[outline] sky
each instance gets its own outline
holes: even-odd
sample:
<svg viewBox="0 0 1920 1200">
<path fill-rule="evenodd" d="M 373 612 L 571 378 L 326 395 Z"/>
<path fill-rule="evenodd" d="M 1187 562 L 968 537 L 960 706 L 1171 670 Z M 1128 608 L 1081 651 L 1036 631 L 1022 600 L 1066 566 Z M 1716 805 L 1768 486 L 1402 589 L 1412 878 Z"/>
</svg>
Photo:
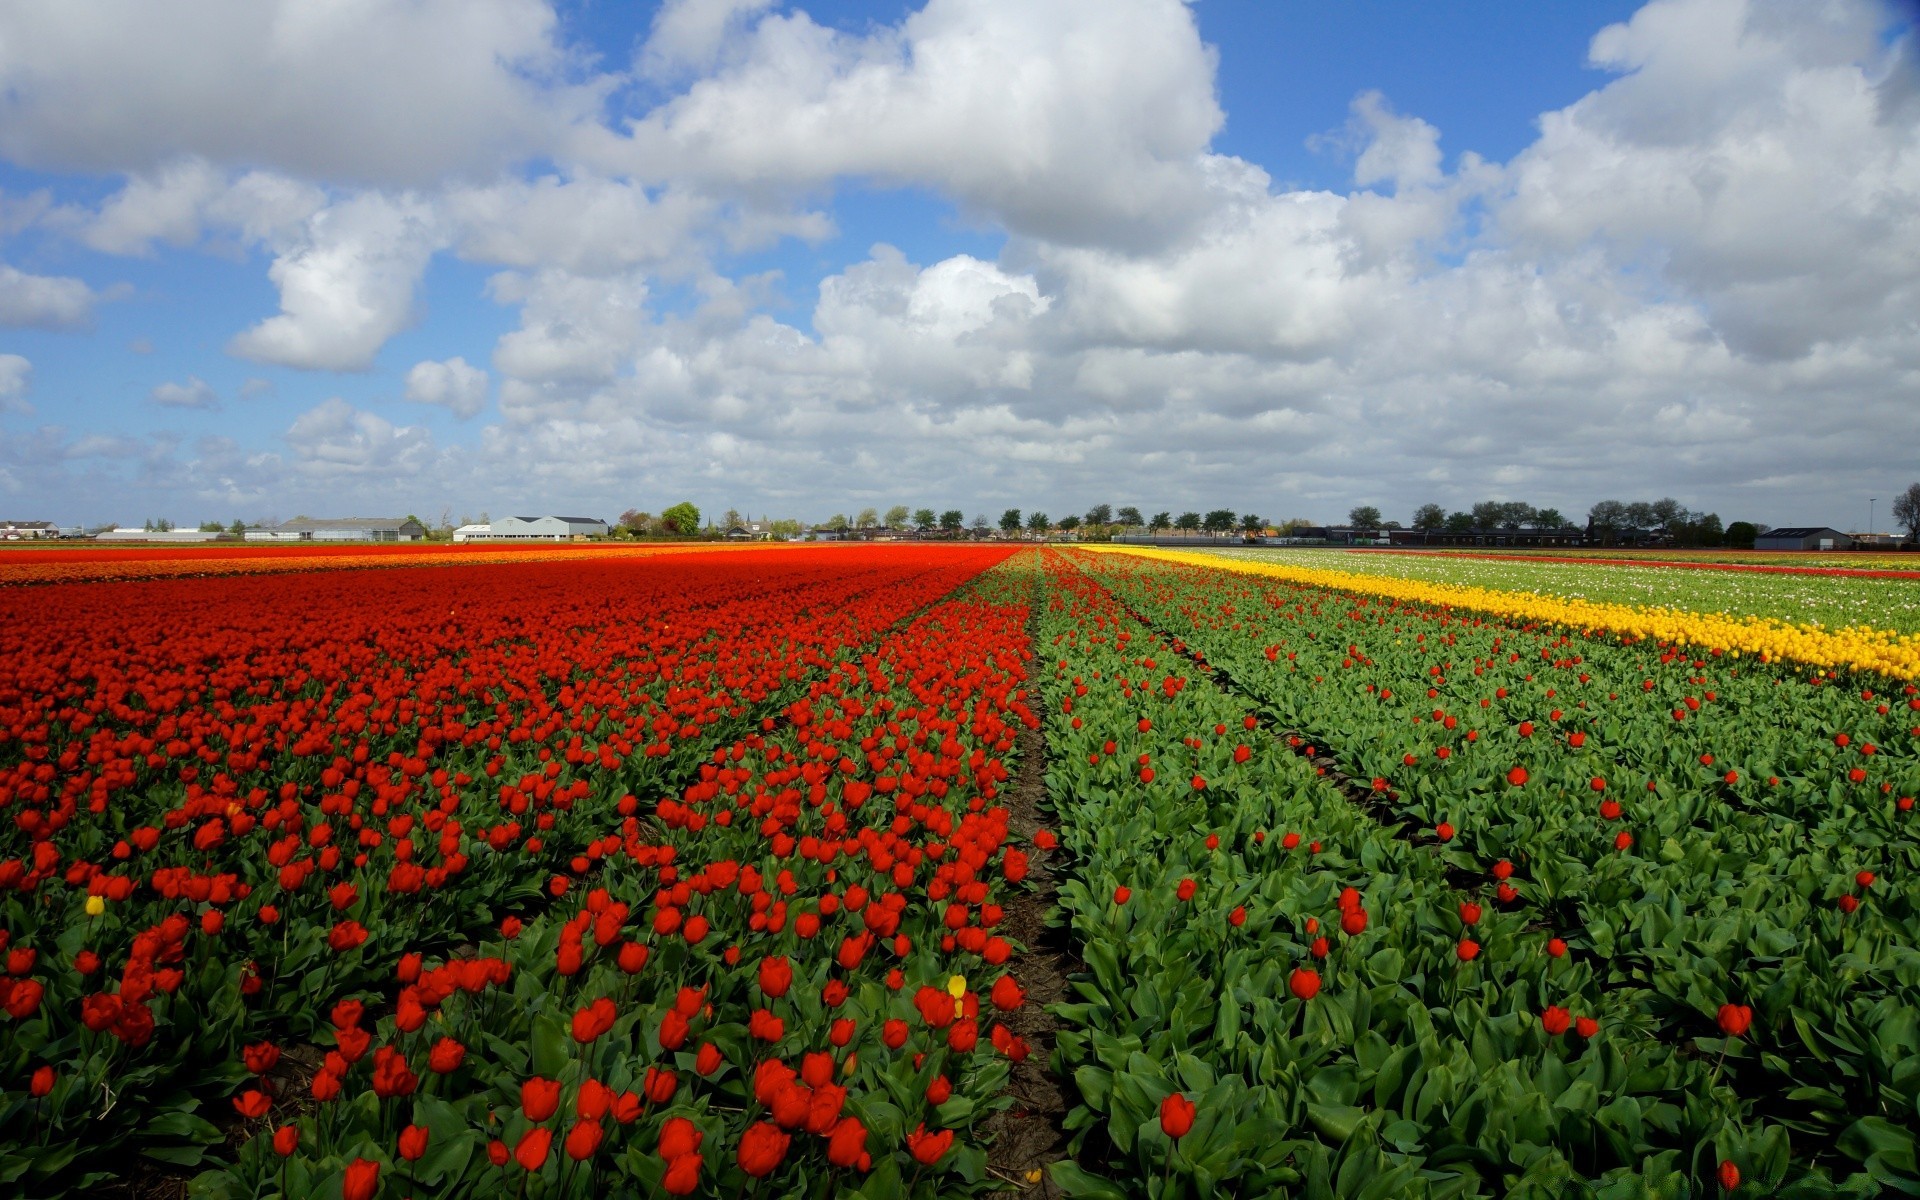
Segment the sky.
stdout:
<svg viewBox="0 0 1920 1200">
<path fill-rule="evenodd" d="M 1888 0 L 1669 0 L 1540 4 L 1509 0 L 805 0 L 176 0 L 0 1 L 0 518 L 95 524 L 355 515 L 658 512 L 674 502 L 810 521 L 871 507 L 1077 512 L 1097 503 L 1336 520 L 1361 503 L 1406 522 L 1417 505 L 1518 499 L 1578 516 L 1599 500 L 1672 498 L 1725 519 L 1865 529 L 1920 472 L 1920 60 L 1913 3 Z"/>
</svg>

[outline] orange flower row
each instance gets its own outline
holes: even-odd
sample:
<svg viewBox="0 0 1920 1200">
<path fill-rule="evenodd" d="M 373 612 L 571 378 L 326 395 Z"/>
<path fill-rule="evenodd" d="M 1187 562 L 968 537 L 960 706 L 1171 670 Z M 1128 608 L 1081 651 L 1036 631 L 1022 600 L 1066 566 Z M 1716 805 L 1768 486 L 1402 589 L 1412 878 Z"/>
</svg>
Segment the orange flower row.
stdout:
<svg viewBox="0 0 1920 1200">
<path fill-rule="evenodd" d="M 376 546 L 305 548 L 293 553 L 281 548 L 226 548 L 186 551 L 175 549 L 126 551 L 114 550 L 32 551 L 0 554 L 0 585 L 40 584 L 281 573 L 320 570 L 469 565 L 640 557 L 769 548 L 763 544 L 704 543 L 687 545 L 559 544 L 539 547 L 477 548 L 436 546 L 408 547 Z"/>
</svg>

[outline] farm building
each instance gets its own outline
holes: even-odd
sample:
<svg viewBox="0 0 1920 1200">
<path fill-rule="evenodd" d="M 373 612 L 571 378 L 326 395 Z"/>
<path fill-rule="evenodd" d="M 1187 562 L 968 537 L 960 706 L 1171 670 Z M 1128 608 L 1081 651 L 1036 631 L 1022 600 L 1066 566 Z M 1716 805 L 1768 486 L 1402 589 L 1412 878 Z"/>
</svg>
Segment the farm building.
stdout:
<svg viewBox="0 0 1920 1200">
<path fill-rule="evenodd" d="M 1846 534 L 1829 527 L 1785 527 L 1770 529 L 1756 537 L 1754 548 L 1758 550 L 1847 550 L 1853 548 L 1853 539 Z"/>
<path fill-rule="evenodd" d="M 51 522 L 41 521 L 0 521 L 0 540 L 17 540 L 60 537 L 60 529 Z"/>
<path fill-rule="evenodd" d="M 410 542 L 424 539 L 427 530 L 417 521 L 403 517 L 352 517 L 329 519 L 297 518 L 274 527 L 247 531 L 245 536 L 248 541 L 347 541 Z"/>
<path fill-rule="evenodd" d="M 1528 547 L 1579 547 L 1587 542 L 1587 532 L 1580 527 L 1564 526 L 1558 528 L 1470 529 L 1464 531 L 1399 529 L 1386 531 L 1392 546 L 1454 546 L 1458 547 L 1493 546 Z"/>
<path fill-rule="evenodd" d="M 201 543 L 214 541 L 222 536 L 221 532 L 183 529 L 155 530 L 140 528 L 123 527 L 104 531 L 96 535 L 95 541 L 125 541 L 179 543 Z"/>
<path fill-rule="evenodd" d="M 466 525 L 455 531 L 454 540 L 459 542 L 478 541 L 528 540 L 565 541 L 575 537 L 602 536 L 609 532 L 605 521 L 594 518 L 558 516 L 513 516 L 496 520 L 484 525 Z"/>
</svg>

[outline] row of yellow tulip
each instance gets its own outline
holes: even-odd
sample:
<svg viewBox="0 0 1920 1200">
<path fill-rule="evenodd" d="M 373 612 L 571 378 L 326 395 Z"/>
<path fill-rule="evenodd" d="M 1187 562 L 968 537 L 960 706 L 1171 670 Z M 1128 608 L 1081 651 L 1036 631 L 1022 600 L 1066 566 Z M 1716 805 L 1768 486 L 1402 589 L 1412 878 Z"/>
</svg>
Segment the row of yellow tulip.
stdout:
<svg viewBox="0 0 1920 1200">
<path fill-rule="evenodd" d="M 1145 548 L 1094 545 L 1088 549 L 1276 578 L 1297 584 L 1467 610 L 1507 619 L 1553 624 L 1574 629 L 1669 642 L 1771 662 L 1784 661 L 1822 668 L 1867 671 L 1902 680 L 1920 678 L 1920 637 L 1860 625 L 1831 630 L 1763 617 L 1700 613 L 1664 607 L 1643 607 L 1604 603 L 1554 596 L 1238 559 L 1222 555 Z"/>
</svg>

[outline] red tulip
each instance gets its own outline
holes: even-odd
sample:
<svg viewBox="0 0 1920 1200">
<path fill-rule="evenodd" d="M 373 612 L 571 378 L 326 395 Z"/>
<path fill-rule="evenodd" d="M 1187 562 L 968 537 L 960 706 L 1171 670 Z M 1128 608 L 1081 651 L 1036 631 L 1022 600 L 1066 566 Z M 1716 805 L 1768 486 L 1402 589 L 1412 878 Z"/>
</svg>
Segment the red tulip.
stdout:
<svg viewBox="0 0 1920 1200">
<path fill-rule="evenodd" d="M 529 1173 L 537 1171 L 544 1165 L 551 1149 L 552 1131 L 544 1126 L 537 1126 L 523 1135 L 514 1150 L 514 1158 L 523 1169 Z"/>
<path fill-rule="evenodd" d="M 698 1153 L 690 1153 L 671 1160 L 662 1180 L 662 1187 L 669 1195 L 682 1196 L 692 1194 L 699 1186 L 699 1174 L 704 1161 Z"/>
<path fill-rule="evenodd" d="M 762 959 L 759 965 L 759 986 L 766 995 L 776 998 L 785 996 L 791 985 L 793 980 L 793 970 L 788 960 L 784 957 L 768 957 Z"/>
<path fill-rule="evenodd" d="M 856 1117 L 847 1116 L 840 1119 L 829 1134 L 828 1159 L 833 1165 L 843 1168 L 857 1167 L 867 1155 L 866 1146 L 868 1131 Z"/>
<path fill-rule="evenodd" d="M 1170 1138 L 1177 1140 L 1185 1136 L 1192 1128 L 1196 1112 L 1195 1104 L 1176 1092 L 1168 1095 L 1163 1101 L 1160 1108 L 1160 1126 L 1164 1134 Z"/>
<path fill-rule="evenodd" d="M 371 1200 L 378 1189 L 379 1162 L 357 1158 L 345 1168 L 342 1184 L 342 1200 Z"/>
<path fill-rule="evenodd" d="M 1740 1037 L 1746 1034 L 1750 1026 L 1753 1012 L 1749 1006 L 1729 1004 L 1720 1005 L 1717 1014 L 1717 1024 L 1724 1034 L 1730 1037 Z"/>
<path fill-rule="evenodd" d="M 600 1121 L 582 1119 L 577 1121 L 567 1135 L 564 1145 L 566 1154 L 575 1161 L 583 1161 L 593 1155 L 599 1147 L 604 1136 L 604 1131 Z"/>
<path fill-rule="evenodd" d="M 697 1154 L 704 1138 L 703 1132 L 690 1120 L 684 1117 L 671 1117 L 663 1125 L 658 1145 L 658 1154 L 664 1160 L 671 1161 L 690 1154 Z"/>
<path fill-rule="evenodd" d="M 791 1140 L 788 1134 L 773 1123 L 762 1120 L 748 1127 L 741 1137 L 737 1150 L 737 1163 L 746 1174 L 760 1179 L 771 1173 L 783 1160 Z"/>
<path fill-rule="evenodd" d="M 915 1160 L 925 1166 L 931 1166 L 939 1161 L 951 1147 L 954 1137 L 953 1130 L 940 1130 L 929 1134 L 922 1125 L 907 1136 L 908 1147 Z"/>
<path fill-rule="evenodd" d="M 1728 1193 L 1733 1192 L 1741 1185 L 1741 1172 L 1735 1163 L 1730 1160 L 1723 1160 L 1718 1166 L 1718 1178 L 1721 1188 Z"/>
<path fill-rule="evenodd" d="M 1471 961 L 1477 957 L 1481 948 L 1479 944 L 1469 939 L 1462 938 L 1456 946 L 1456 953 L 1459 960 L 1463 961 Z"/>
<path fill-rule="evenodd" d="M 272 1139 L 274 1152 L 282 1157 L 290 1157 L 299 1147 L 299 1132 L 297 1127 L 292 1125 L 284 1125 L 275 1130 Z"/>
<path fill-rule="evenodd" d="M 271 1110 L 272 1099 L 260 1090 L 249 1090 L 233 1100 L 233 1107 L 244 1119 L 255 1120 L 262 1118 Z"/>
<path fill-rule="evenodd" d="M 522 1108 L 529 1121 L 537 1123 L 545 1121 L 557 1111 L 561 1097 L 562 1087 L 561 1082 L 535 1077 L 523 1082 L 521 1089 Z"/>
<path fill-rule="evenodd" d="M 1548 1035 L 1557 1037 L 1565 1033 L 1571 1024 L 1572 1018 L 1571 1013 L 1566 1009 L 1556 1005 L 1549 1005 L 1541 1015 L 1542 1027 Z"/>
<path fill-rule="evenodd" d="M 461 1043 L 449 1037 L 442 1036 L 433 1046 L 429 1055 L 429 1069 L 437 1074 L 448 1074 L 458 1069 L 464 1060 L 466 1049 Z"/>
<path fill-rule="evenodd" d="M 1119 886 L 1115 888 L 1113 899 L 1116 905 L 1125 905 L 1130 900 L 1131 894 L 1131 889 L 1125 886 Z"/>
<path fill-rule="evenodd" d="M 410 1123 L 400 1134 L 398 1140 L 398 1152 L 403 1159 L 410 1162 L 416 1161 L 423 1156 L 428 1145 L 429 1133 L 427 1129 Z"/>
<path fill-rule="evenodd" d="M 1303 1001 L 1310 1001 L 1318 994 L 1321 984 L 1320 975 L 1315 971 L 1304 968 L 1295 968 L 1289 978 L 1289 989 L 1294 996 Z"/>
</svg>

